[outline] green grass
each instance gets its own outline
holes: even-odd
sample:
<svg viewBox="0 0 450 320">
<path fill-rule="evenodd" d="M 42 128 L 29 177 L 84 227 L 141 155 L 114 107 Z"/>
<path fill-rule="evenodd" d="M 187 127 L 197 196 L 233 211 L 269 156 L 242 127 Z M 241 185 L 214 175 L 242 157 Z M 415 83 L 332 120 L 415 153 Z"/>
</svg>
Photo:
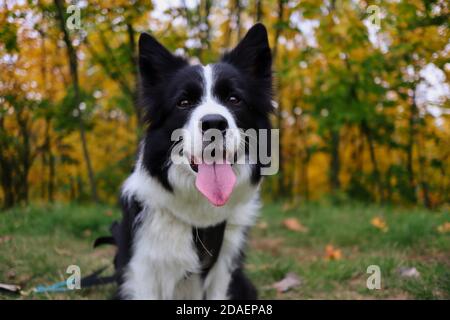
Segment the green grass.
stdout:
<svg viewBox="0 0 450 320">
<path fill-rule="evenodd" d="M 402 209 L 353 203 L 335 206 L 324 203 L 310 203 L 286 210 L 279 204 L 269 204 L 265 206 L 258 224 L 251 232 L 246 271 L 258 287 L 261 298 L 294 299 L 450 299 L 450 233 L 444 234 L 437 232 L 437 226 L 450 221 L 449 211 L 430 211 L 418 208 L 412 209 Z M 0 213 L 0 283 L 20 284 L 26 291 L 40 284 L 49 284 L 63 280 L 68 276 L 65 272 L 68 265 L 75 264 L 81 267 L 82 275 L 88 274 L 99 267 L 110 266 L 106 273 L 112 273 L 113 247 L 92 249 L 92 242 L 96 237 L 108 234 L 109 224 L 120 216 L 117 209 L 104 206 L 88 206 L 55 204 L 50 206 L 33 206 L 15 209 Z M 110 298 L 114 291 L 114 284 L 64 293 L 41 294 L 31 293 L 19 298 L 46 299 L 99 299 Z M 285 293 L 277 293 L 271 284 L 282 279 L 289 272 L 295 272 L 301 279 L 301 285 Z M 378 265 L 381 270 L 381 290 L 370 290 L 366 288 L 366 281 L 369 275 L 365 271 L 369 265 Z M 282 221 L 287 218 L 297 218 L 308 230 L 304 232 L 290 231 L 283 226 Z M 414 267 L 421 273 L 419 278 L 402 278 L 397 271 L 401 267 Z M 342 255 L 338 260 L 325 259 L 325 248 L 328 244 L 341 251 Z M 370 224 L 370 220 L 376 216 L 383 217 L 389 229 L 384 233 Z M 0 299 L 19 297 L 0 293 Z"/>
<path fill-rule="evenodd" d="M 92 248 L 93 241 L 99 236 L 109 234 L 109 227 L 113 220 L 119 218 L 119 211 L 103 206 L 85 206 L 56 204 L 51 206 L 33 206 L 25 208 L 18 208 L 0 213 L 0 283 L 10 283 L 19 284 L 26 291 L 38 285 L 48 285 L 67 278 L 66 269 L 69 265 L 80 265 L 82 277 L 103 266 L 110 266 L 105 273 L 112 273 L 112 258 L 114 254 L 114 248 Z M 53 294 L 36 294 L 32 293 L 21 298 L 46 299 L 82 299 L 86 298 L 101 299 L 111 297 L 114 291 L 113 285 L 109 285 L 92 289 Z M 15 296 L 0 294 L 0 298 L 15 298 Z"/>
</svg>

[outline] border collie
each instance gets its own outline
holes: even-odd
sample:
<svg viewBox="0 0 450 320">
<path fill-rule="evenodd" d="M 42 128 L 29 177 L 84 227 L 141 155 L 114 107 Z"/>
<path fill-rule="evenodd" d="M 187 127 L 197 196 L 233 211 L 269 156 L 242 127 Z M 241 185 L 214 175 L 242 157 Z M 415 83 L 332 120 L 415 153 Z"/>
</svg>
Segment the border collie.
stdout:
<svg viewBox="0 0 450 320">
<path fill-rule="evenodd" d="M 139 147 L 139 152 L 134 170 L 124 183 L 121 196 L 123 220 L 112 225 L 113 238 L 118 248 L 115 261 L 119 286 L 118 299 L 257 299 L 256 289 L 243 273 L 243 251 L 249 229 L 254 223 L 259 207 L 259 190 L 263 163 L 232 162 L 238 157 L 249 158 L 244 135 L 239 133 L 247 129 L 270 129 L 269 115 L 272 111 L 272 85 L 271 54 L 265 27 L 256 23 L 234 49 L 224 54 L 218 63 L 204 65 L 193 65 L 183 58 L 172 54 L 150 35 L 141 33 L 139 41 L 140 101 L 145 111 L 147 128 Z M 208 129 L 218 130 L 222 138 L 220 156 L 223 162 L 206 162 L 202 153 L 205 149 L 204 137 Z M 177 163 L 172 156 L 175 145 L 179 147 L 180 157 L 187 161 Z M 174 142 L 171 135 L 178 129 L 184 129 L 180 140 Z M 246 150 L 239 156 L 239 150 Z"/>
</svg>

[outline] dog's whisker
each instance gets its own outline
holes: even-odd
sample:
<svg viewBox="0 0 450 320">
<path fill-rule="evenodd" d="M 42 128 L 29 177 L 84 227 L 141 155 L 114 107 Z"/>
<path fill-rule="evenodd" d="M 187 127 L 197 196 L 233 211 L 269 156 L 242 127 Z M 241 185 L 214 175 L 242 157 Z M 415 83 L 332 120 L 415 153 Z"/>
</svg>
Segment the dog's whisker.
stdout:
<svg viewBox="0 0 450 320">
<path fill-rule="evenodd" d="M 207 253 L 208 255 L 212 257 L 213 256 L 212 254 L 206 247 L 199 236 L 198 232 L 198 228 L 195 228 L 196 232 L 196 240 L 198 240 L 204 249 Z"/>
</svg>

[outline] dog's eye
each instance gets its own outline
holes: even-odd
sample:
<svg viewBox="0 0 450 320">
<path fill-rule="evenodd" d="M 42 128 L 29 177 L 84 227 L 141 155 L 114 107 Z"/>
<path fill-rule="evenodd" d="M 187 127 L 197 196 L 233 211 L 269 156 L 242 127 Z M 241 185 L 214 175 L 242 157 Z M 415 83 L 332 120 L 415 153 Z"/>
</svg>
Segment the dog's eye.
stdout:
<svg viewBox="0 0 450 320">
<path fill-rule="evenodd" d="M 229 100 L 227 101 L 233 104 L 237 104 L 241 101 L 240 100 L 237 96 L 232 95 L 230 96 L 229 96 L 227 100 Z"/>
<path fill-rule="evenodd" d="M 190 106 L 191 104 L 191 102 L 187 99 L 181 99 L 177 104 L 178 107 L 182 108 L 186 108 Z"/>
</svg>

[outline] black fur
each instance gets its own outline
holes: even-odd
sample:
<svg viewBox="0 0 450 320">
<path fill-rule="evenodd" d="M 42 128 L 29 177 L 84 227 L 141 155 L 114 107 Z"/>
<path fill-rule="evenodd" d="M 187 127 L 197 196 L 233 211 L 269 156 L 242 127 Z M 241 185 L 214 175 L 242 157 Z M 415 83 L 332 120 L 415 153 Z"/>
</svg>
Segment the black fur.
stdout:
<svg viewBox="0 0 450 320">
<path fill-rule="evenodd" d="M 226 220 L 218 225 L 206 228 L 201 228 L 193 227 L 193 239 L 199 258 L 201 266 L 202 278 L 204 279 L 217 260 L 220 252 L 223 240 L 226 224 Z"/>
<path fill-rule="evenodd" d="M 244 273 L 242 267 L 239 267 L 234 270 L 228 292 L 231 300 L 256 300 L 258 297 L 256 288 Z"/>
<path fill-rule="evenodd" d="M 122 197 L 120 201 L 123 213 L 123 217 L 120 223 L 115 221 L 111 227 L 111 232 L 117 247 L 117 252 L 114 261 L 118 283 L 119 285 L 123 283 L 123 273 L 125 268 L 132 256 L 132 245 L 135 232 L 139 225 L 139 221 L 137 218 L 142 210 L 142 205 L 133 197 L 128 199 Z"/>
</svg>

